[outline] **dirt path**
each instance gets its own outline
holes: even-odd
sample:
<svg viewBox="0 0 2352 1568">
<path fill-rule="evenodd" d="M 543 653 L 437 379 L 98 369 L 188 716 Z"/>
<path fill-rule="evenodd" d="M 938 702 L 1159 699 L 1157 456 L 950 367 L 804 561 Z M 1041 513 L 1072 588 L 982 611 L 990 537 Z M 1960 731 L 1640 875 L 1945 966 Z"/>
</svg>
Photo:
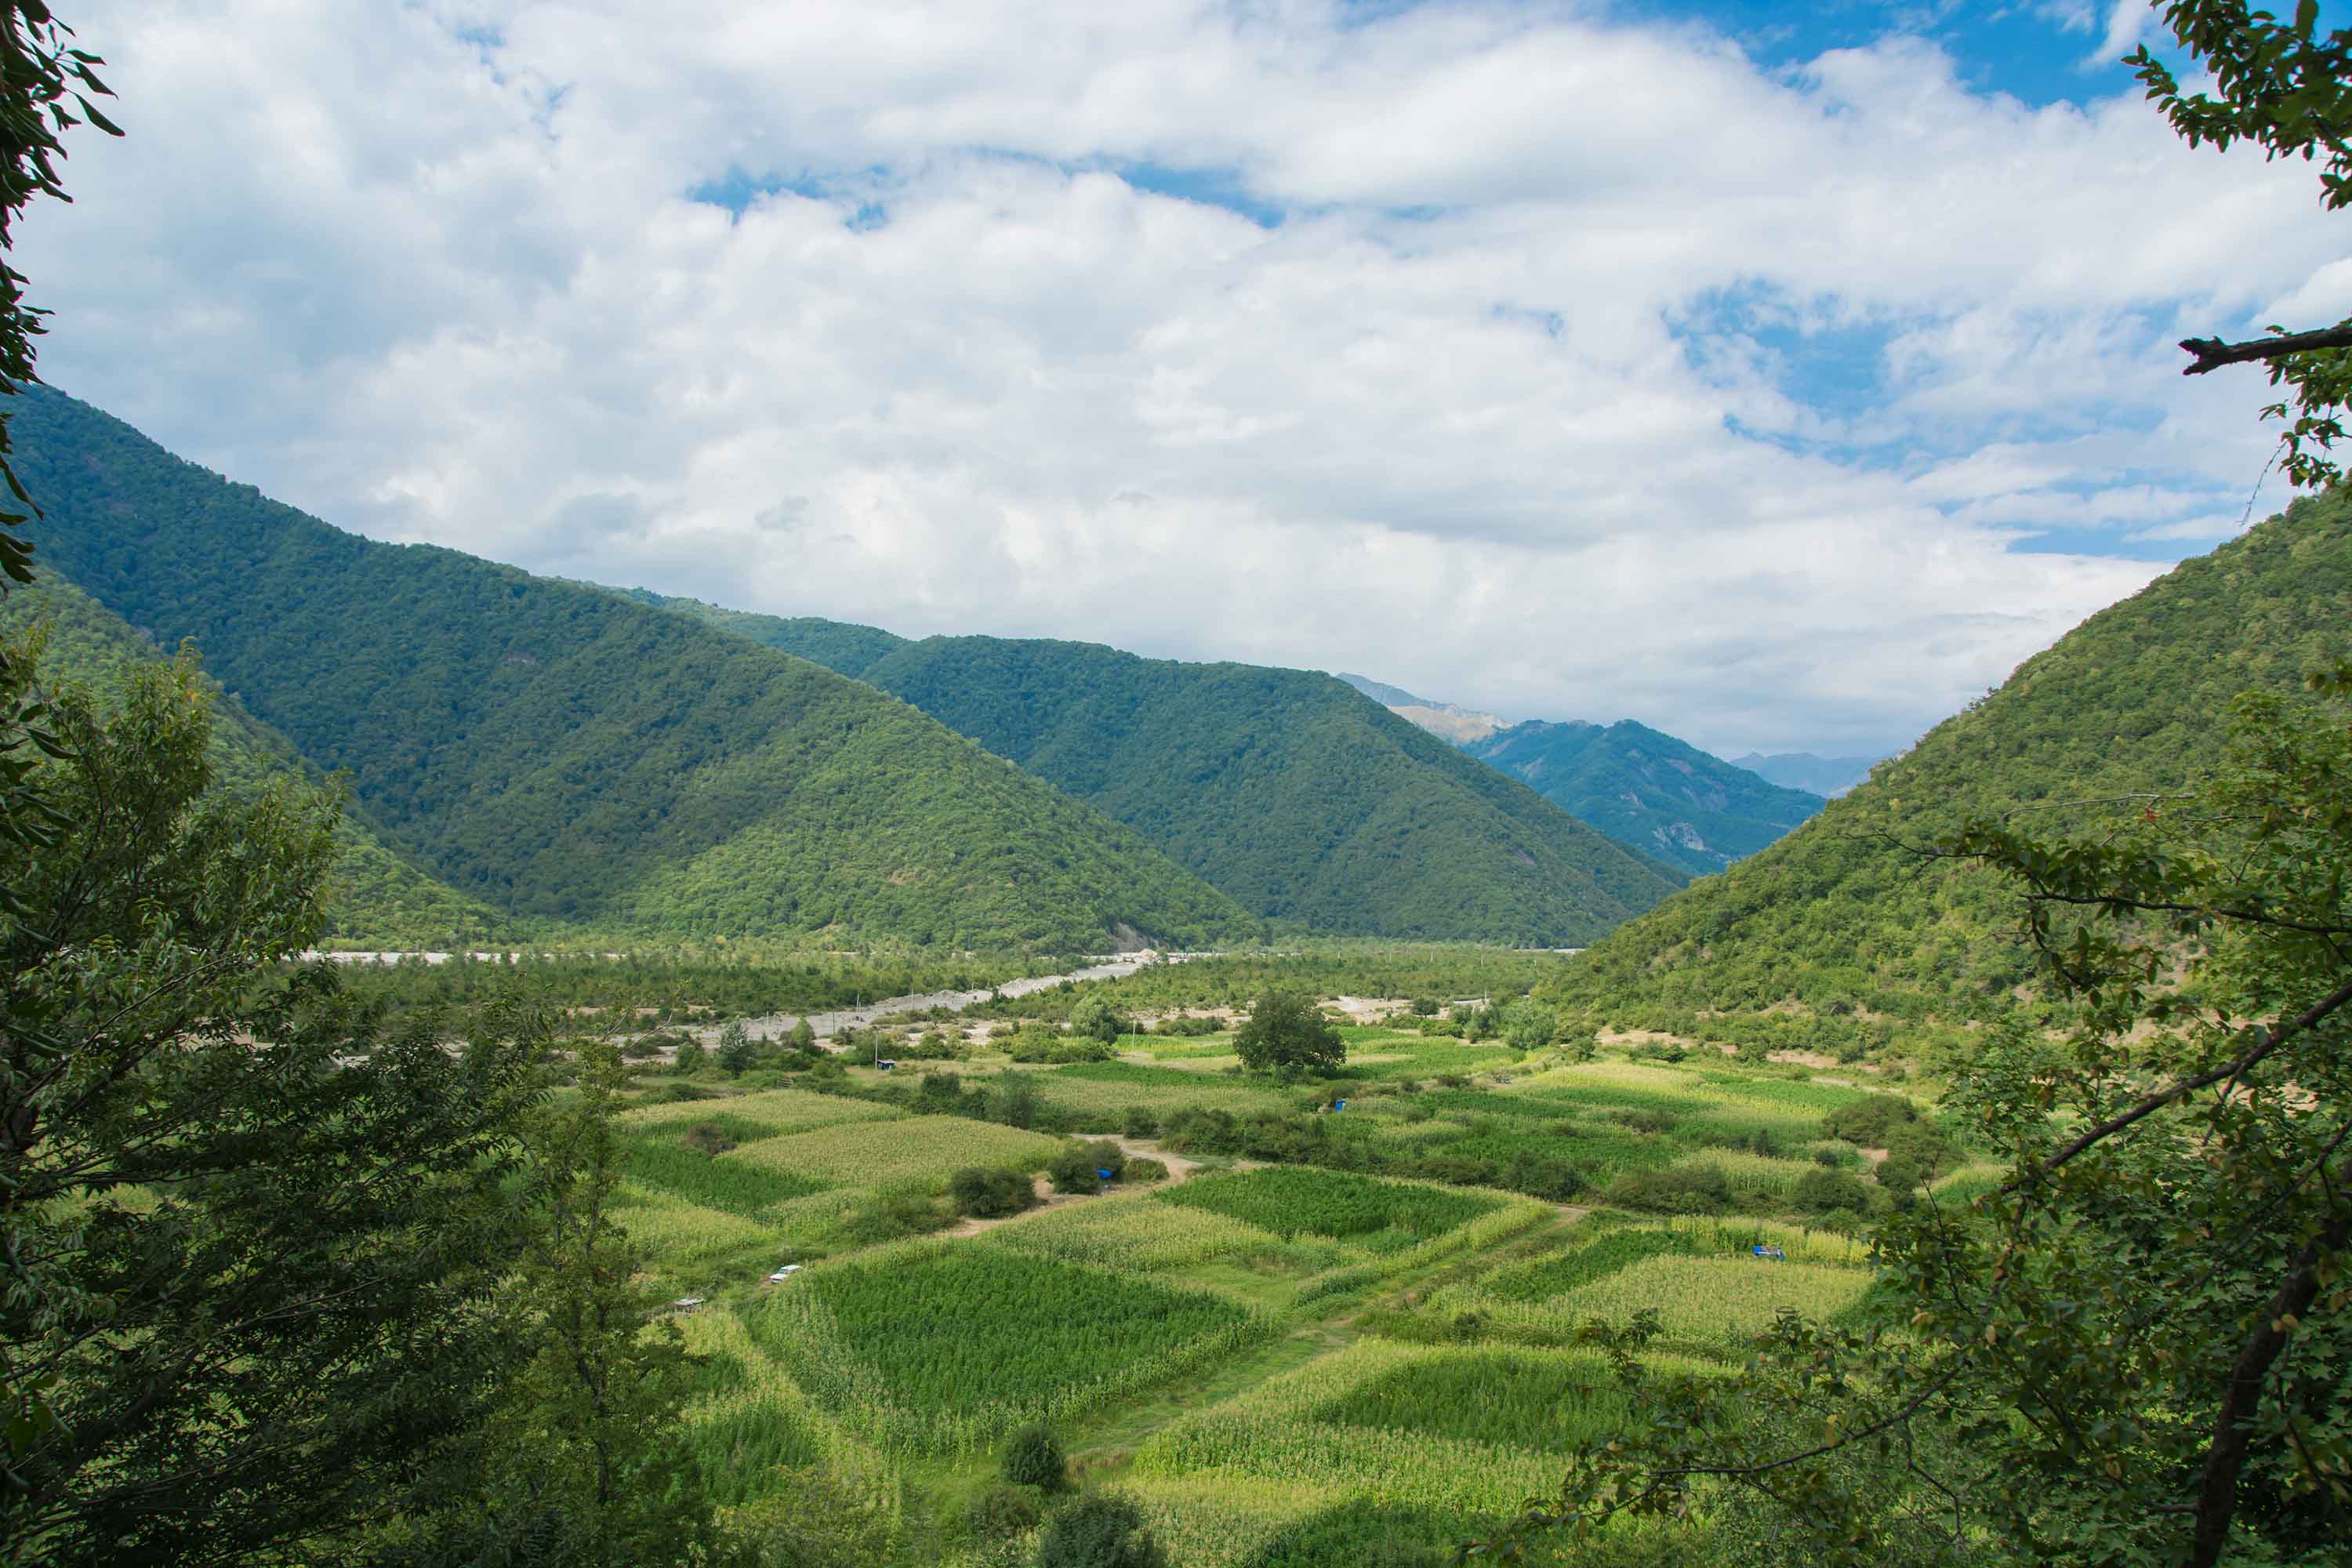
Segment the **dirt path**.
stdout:
<svg viewBox="0 0 2352 1568">
<path fill-rule="evenodd" d="M 1132 1190 L 1151 1190 L 1181 1184 L 1201 1168 L 1202 1163 L 1163 1152 L 1156 1142 L 1108 1133 L 1083 1134 L 1076 1135 L 1087 1141 L 1107 1141 L 1117 1144 L 1129 1158 L 1151 1158 L 1165 1164 L 1169 1172 L 1165 1180 Z M 967 1218 L 940 1234 L 950 1237 L 970 1237 L 1096 1195 L 1088 1194 L 1055 1194 L 1047 1178 L 1034 1177 L 1034 1192 L 1040 1201 L 1037 1206 L 1013 1215 Z M 1258 1163 L 1244 1162 L 1244 1166 L 1254 1166 Z"/>
</svg>

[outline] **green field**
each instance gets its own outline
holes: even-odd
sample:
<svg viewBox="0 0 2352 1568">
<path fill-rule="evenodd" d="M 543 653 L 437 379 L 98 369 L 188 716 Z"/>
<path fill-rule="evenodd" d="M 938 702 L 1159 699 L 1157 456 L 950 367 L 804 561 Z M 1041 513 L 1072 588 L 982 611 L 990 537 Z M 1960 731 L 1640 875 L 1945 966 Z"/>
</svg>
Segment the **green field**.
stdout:
<svg viewBox="0 0 2352 1568">
<path fill-rule="evenodd" d="M 1701 1373 L 1742 1359 L 1749 1337 L 1785 1308 L 1829 1319 L 1854 1311 L 1868 1289 L 1867 1247 L 1844 1232 L 1808 1227 L 1790 1195 L 1819 1163 L 1868 1172 L 1852 1147 L 1824 1139 L 1823 1118 L 1864 1091 L 1778 1068 L 1548 1057 L 1402 1032 L 1353 1028 L 1348 1078 L 1326 1089 L 1231 1075 L 1224 1037 L 1125 1037 L 1122 1060 L 1031 1071 L 1046 1125 L 1115 1130 L 1139 1106 L 1157 1119 L 1223 1111 L 1236 1128 L 1304 1126 L 1333 1157 L 1373 1160 L 1374 1173 L 1213 1154 L 1160 1182 L 1066 1198 L 969 1235 L 906 1236 L 905 1226 L 946 1226 L 945 1181 L 964 1165 L 1043 1171 L 1063 1138 L 976 1118 L 1004 1060 L 984 1052 L 951 1066 L 964 1089 L 856 1072 L 832 1094 L 799 1087 L 639 1107 L 623 1117 L 626 1224 L 664 1289 L 711 1299 L 684 1321 L 701 1363 L 689 1436 L 718 1498 L 730 1508 L 755 1504 L 792 1476 L 830 1476 L 828 1496 L 885 1522 L 908 1560 L 981 1565 L 994 1548 L 962 1521 L 1014 1426 L 1048 1419 L 1075 1459 L 1135 1496 L 1174 1568 L 1337 1568 L 1449 1550 L 1558 1481 L 1562 1455 L 1629 1415 L 1602 1360 L 1568 1344 L 1582 1323 L 1657 1310 L 1664 1333 L 1654 1366 Z M 1598 1190 L 1623 1173 L 1706 1169 L 1722 1178 L 1725 1212 L 1663 1215 L 1613 1208 Z M 1464 1173 L 1571 1161 L 1591 1194 L 1568 1207 L 1494 1187 L 1397 1173 L 1430 1159 Z M 810 1266 L 781 1285 L 762 1280 L 783 1259 Z M 1785 1263 L 1755 1258 L 1759 1242 L 1782 1247 Z M 1344 1097 L 1344 1115 L 1301 1113 Z"/>
</svg>

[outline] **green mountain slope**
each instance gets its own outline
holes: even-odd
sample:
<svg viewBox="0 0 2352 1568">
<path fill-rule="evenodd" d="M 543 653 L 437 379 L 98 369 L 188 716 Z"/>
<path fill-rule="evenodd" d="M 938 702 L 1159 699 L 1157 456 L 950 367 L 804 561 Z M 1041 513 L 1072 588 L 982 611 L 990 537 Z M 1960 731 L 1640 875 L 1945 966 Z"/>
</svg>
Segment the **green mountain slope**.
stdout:
<svg viewBox="0 0 2352 1568">
<path fill-rule="evenodd" d="M 1769 845 L 1822 808 L 1822 797 L 1770 784 L 1753 773 L 1637 722 L 1626 721 L 1604 727 L 1591 723 L 1528 721 L 1464 745 L 1465 752 L 1520 779 L 1588 825 L 1693 875 L 1708 875 Z"/>
<path fill-rule="evenodd" d="M 338 836 L 342 853 L 330 898 L 333 935 L 356 943 L 404 948 L 464 946 L 511 937 L 517 922 L 427 877 L 389 849 L 356 810 L 347 808 Z M 53 689 L 79 685 L 104 691 L 134 665 L 161 660 L 167 655 L 44 563 L 42 579 L 31 586 L 14 586 L 0 603 L 0 627 L 12 633 L 37 625 L 46 628 L 47 641 L 39 667 L 43 682 Z M 253 717 L 236 699 L 215 687 L 215 720 L 210 758 L 216 782 L 233 790 L 257 790 L 277 776 L 292 773 L 318 783 L 318 774 L 287 739 Z"/>
<path fill-rule="evenodd" d="M 1664 896 L 1681 879 L 1667 867 L 1622 849 L 1348 689 L 1348 679 L 1263 667 L 1152 660 L 1098 645 L 1045 639 L 933 638 L 915 643 L 870 627 L 740 612 L 634 590 L 635 596 L 861 677 L 1131 826 L 1187 867 L 1255 911 L 1337 932 L 1424 939 L 1480 939 L 1547 945 L 1580 944 Z"/>
<path fill-rule="evenodd" d="M 1943 724 L 1790 837 L 1630 923 L 1567 968 L 1559 997 L 1622 1022 L 1657 1021 L 1668 1011 L 1760 1009 L 1790 997 L 1821 1009 L 1858 1005 L 1907 1017 L 1962 1018 L 1994 1011 L 2031 968 L 2015 938 L 2015 895 L 1993 877 L 1920 859 L 1890 840 L 1917 843 L 1958 826 L 1966 816 L 2029 809 L 2044 827 L 2095 824 L 2114 796 L 2179 789 L 2218 758 L 2230 702 L 2247 688 L 2296 690 L 2307 670 L 2341 655 L 2352 628 L 2352 497 L 2307 500 L 2097 616 L 2021 667 L 2000 689 Z"/>
<path fill-rule="evenodd" d="M 1147 659 L 1102 646 L 1048 640 L 960 637 L 909 643 L 865 669 L 864 678 L 1121 821 L 1252 910 L 1338 932 L 1430 939 L 1475 938 L 1543 945 L 1580 944 L 1665 896 L 1679 881 L 1672 872 L 1611 842 L 1525 788 L 1478 764 L 1328 676 L 1307 671 Z"/>
<path fill-rule="evenodd" d="M 694 599 L 660 595 L 642 588 L 610 590 L 632 600 L 682 613 L 761 645 L 814 662 L 845 675 L 860 678 L 867 668 L 909 641 L 880 628 L 814 617 L 784 617 L 731 609 Z"/>
<path fill-rule="evenodd" d="M 1123 926 L 1160 942 L 1202 942 L 1255 928 L 1235 906 L 1120 827 L 869 687 L 677 615 L 434 547 L 381 545 L 341 531 L 174 458 L 126 426 L 56 392 L 34 388 L 14 419 L 25 479 L 49 514 L 34 533 L 45 558 L 109 608 L 165 646 L 193 637 L 216 678 L 320 767 L 350 770 L 357 800 L 393 846 L 452 887 L 507 913 L 618 931 L 728 936 L 837 930 L 961 945 L 1019 942 L 1064 950 L 1097 946 Z"/>
</svg>

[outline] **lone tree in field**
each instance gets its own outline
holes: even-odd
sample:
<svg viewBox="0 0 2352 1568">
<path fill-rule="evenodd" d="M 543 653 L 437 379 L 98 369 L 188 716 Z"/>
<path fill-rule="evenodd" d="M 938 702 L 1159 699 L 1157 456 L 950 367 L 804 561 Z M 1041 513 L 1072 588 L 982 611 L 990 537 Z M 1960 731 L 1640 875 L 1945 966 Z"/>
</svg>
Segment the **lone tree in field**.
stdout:
<svg viewBox="0 0 2352 1568">
<path fill-rule="evenodd" d="M 1307 1068 L 1336 1068 L 1344 1062 L 1345 1046 L 1336 1027 L 1324 1019 L 1312 998 L 1297 992 L 1272 991 L 1260 995 L 1253 1005 L 1250 1019 L 1235 1036 L 1235 1050 L 1243 1065 L 1255 1070 L 1290 1067 Z"/>
</svg>

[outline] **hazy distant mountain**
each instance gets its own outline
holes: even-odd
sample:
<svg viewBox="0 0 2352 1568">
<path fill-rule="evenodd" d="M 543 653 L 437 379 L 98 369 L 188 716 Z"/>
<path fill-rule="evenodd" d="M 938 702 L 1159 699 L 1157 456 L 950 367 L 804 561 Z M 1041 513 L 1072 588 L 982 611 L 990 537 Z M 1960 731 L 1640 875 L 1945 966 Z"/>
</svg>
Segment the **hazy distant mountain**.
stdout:
<svg viewBox="0 0 2352 1568">
<path fill-rule="evenodd" d="M 1830 798 L 1839 796 L 1866 779 L 1872 767 L 1884 758 L 1876 756 L 1825 758 L 1805 752 L 1766 755 L 1753 752 L 1733 761 L 1733 765 L 1756 773 L 1773 784 Z"/>
<path fill-rule="evenodd" d="M 1779 786 L 1660 731 L 1627 720 L 1605 727 L 1590 723 L 1528 721 L 1465 745 L 1468 753 L 1512 774 L 1601 831 L 1696 876 L 1716 872 L 1769 845 L 1823 808 L 1820 795 Z"/>
<path fill-rule="evenodd" d="M 1465 745 L 1482 739 L 1505 727 L 1505 721 L 1496 715 L 1419 697 L 1400 688 L 1359 675 L 1342 672 L 1335 677 L 1390 709 L 1391 712 L 1454 744 Z"/>
</svg>

